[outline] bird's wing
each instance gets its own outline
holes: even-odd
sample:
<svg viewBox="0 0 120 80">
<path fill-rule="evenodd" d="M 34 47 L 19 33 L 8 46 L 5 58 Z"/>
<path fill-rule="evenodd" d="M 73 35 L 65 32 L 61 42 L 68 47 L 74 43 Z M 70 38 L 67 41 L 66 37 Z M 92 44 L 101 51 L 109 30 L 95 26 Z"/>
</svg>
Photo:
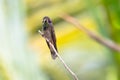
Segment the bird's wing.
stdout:
<svg viewBox="0 0 120 80">
<path fill-rule="evenodd" d="M 48 41 L 46 39 L 46 42 L 48 46 L 49 50 L 50 48 L 50 46 Z"/>
<path fill-rule="evenodd" d="M 52 25 L 51 28 L 52 26 L 51 30 L 51 34 L 53 41 L 54 46 L 57 51 L 56 41 L 56 37 L 55 33 L 54 28 Z"/>
</svg>

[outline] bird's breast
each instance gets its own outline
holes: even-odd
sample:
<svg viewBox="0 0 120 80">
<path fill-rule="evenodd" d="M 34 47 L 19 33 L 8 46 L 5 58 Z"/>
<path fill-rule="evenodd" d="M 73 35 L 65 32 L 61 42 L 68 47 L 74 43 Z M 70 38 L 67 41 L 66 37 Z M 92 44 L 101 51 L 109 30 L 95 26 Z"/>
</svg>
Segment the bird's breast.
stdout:
<svg viewBox="0 0 120 80">
<path fill-rule="evenodd" d="M 44 32 L 44 36 L 50 40 L 51 41 L 52 40 L 51 31 L 52 30 L 46 29 Z"/>
</svg>

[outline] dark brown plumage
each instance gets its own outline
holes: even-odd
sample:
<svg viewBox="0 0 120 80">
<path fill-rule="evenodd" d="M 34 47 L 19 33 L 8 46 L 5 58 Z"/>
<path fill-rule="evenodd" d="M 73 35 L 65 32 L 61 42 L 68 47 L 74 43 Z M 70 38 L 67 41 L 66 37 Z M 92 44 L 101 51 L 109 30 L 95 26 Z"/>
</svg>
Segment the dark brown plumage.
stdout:
<svg viewBox="0 0 120 80">
<path fill-rule="evenodd" d="M 54 28 L 52 22 L 49 17 L 45 16 L 43 19 L 43 25 L 42 30 L 44 34 L 44 35 L 54 46 L 57 51 L 59 51 L 57 49 L 56 42 L 56 38 Z M 48 41 L 46 41 L 51 53 L 52 58 L 55 59 L 56 59 L 57 56 L 55 52 L 50 45 Z"/>
</svg>

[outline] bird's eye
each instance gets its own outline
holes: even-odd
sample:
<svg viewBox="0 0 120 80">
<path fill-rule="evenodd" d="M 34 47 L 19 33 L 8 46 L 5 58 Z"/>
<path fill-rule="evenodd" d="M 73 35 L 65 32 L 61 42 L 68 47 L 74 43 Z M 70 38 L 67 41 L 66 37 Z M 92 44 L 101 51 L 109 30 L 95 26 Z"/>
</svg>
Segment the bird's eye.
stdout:
<svg viewBox="0 0 120 80">
<path fill-rule="evenodd" d="M 46 23 L 48 21 L 45 20 L 44 22 Z"/>
</svg>

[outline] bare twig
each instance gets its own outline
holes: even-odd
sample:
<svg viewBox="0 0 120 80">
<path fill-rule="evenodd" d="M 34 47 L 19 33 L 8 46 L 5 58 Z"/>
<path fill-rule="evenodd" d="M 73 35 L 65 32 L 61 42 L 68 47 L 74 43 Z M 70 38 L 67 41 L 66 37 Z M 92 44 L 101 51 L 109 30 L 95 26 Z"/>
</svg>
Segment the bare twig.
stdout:
<svg viewBox="0 0 120 80">
<path fill-rule="evenodd" d="M 67 14 L 64 14 L 60 16 L 61 18 L 74 25 L 79 29 L 86 33 L 88 36 L 95 40 L 99 43 L 100 43 L 105 46 L 113 50 L 120 52 L 120 46 L 117 45 L 117 44 L 110 40 L 106 39 L 103 38 L 97 35 L 91 31 L 87 29 L 87 28 L 80 24 L 78 20 Z"/>
<path fill-rule="evenodd" d="M 67 65 L 58 53 L 51 42 L 48 40 L 40 30 L 37 31 L 41 34 L 39 35 L 43 35 L 41 36 L 44 37 L 49 43 L 55 52 L 61 62 L 69 73 L 73 76 L 74 80 L 78 80 L 77 76 L 76 75 Z"/>
</svg>

